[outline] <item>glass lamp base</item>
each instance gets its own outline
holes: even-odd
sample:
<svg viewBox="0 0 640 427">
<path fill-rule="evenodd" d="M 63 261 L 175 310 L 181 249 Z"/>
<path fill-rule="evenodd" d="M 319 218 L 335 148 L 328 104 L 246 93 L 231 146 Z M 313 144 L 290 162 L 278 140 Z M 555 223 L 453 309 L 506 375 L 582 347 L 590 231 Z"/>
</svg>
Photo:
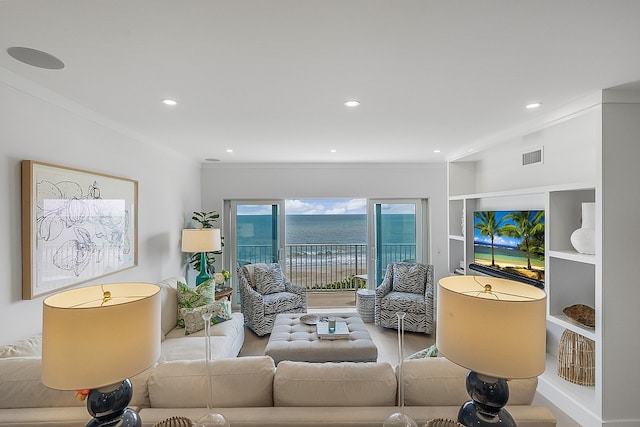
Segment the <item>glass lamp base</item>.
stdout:
<svg viewBox="0 0 640 427">
<path fill-rule="evenodd" d="M 228 421 L 222 414 L 214 413 L 208 413 L 197 421 L 197 424 L 202 427 L 229 427 L 230 425 Z"/>
<path fill-rule="evenodd" d="M 410 417 L 402 413 L 393 413 L 383 422 L 383 427 L 418 427 L 416 422 Z"/>
<path fill-rule="evenodd" d="M 478 427 L 499 425 L 503 427 L 516 427 L 515 422 L 511 416 L 503 407 L 507 402 L 509 398 L 509 392 L 507 382 L 503 379 L 484 376 L 472 371 L 467 374 L 466 385 L 467 391 L 472 399 L 464 404 L 460 409 L 458 415 L 458 422 L 466 426 Z"/>
</svg>

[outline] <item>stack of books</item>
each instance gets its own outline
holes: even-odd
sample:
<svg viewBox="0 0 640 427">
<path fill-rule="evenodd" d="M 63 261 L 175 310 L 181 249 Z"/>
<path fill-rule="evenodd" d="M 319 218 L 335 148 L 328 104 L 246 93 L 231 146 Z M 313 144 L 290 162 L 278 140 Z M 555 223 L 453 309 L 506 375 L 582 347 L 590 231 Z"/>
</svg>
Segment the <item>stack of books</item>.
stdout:
<svg viewBox="0 0 640 427">
<path fill-rule="evenodd" d="M 349 339 L 349 331 L 346 322 L 337 321 L 336 324 L 335 331 L 330 332 L 328 326 L 328 322 L 317 322 L 317 334 L 319 338 L 324 339 L 331 339 L 329 340 L 338 339 Z"/>
</svg>

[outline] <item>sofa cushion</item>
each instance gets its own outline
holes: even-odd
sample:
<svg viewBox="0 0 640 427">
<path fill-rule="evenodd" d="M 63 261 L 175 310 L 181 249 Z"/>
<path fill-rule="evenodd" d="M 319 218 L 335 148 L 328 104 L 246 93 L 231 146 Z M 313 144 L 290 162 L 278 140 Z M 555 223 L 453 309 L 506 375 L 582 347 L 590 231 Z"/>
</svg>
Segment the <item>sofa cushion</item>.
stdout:
<svg viewBox="0 0 640 427">
<path fill-rule="evenodd" d="M 161 328 L 163 339 L 177 324 L 178 307 L 177 296 L 177 282 L 186 283 L 186 280 L 182 277 L 173 277 L 171 278 L 165 279 L 157 283 L 160 287 L 161 309 Z"/>
<path fill-rule="evenodd" d="M 390 311 L 394 313 L 401 311 L 408 313 L 426 314 L 426 304 L 424 294 L 411 293 L 407 292 L 400 292 L 392 291 L 383 297 L 380 301 L 380 308 L 383 310 Z"/>
<path fill-rule="evenodd" d="M 405 405 L 410 406 L 459 406 L 470 399 L 466 389 L 466 376 L 469 370 L 453 363 L 444 357 L 430 357 L 419 359 L 405 360 L 403 364 L 403 373 Z M 508 384 L 509 388 L 509 398 L 508 405 L 531 405 L 536 392 L 537 378 L 510 380 Z"/>
<path fill-rule="evenodd" d="M 215 301 L 215 285 L 214 281 L 210 279 L 193 288 L 192 288 L 181 282 L 177 282 L 177 299 L 178 305 L 177 326 L 183 328 L 184 326 L 184 320 L 179 310 L 181 308 L 194 308 L 202 306 Z"/>
<path fill-rule="evenodd" d="M 213 401 L 214 407 L 254 407 L 273 406 L 273 378 L 275 367 L 273 360 L 266 356 L 246 357 L 215 360 L 211 361 L 214 393 Z M 208 394 L 205 359 L 187 361 L 183 360 L 163 363 L 158 364 L 151 372 L 148 383 L 151 406 L 155 408 L 201 408 L 207 406 Z"/>
<path fill-rule="evenodd" d="M 394 406 L 396 401 L 396 388 L 397 384 L 395 374 L 390 364 L 386 363 L 364 362 L 317 363 L 281 361 L 278 365 L 274 379 L 274 406 L 304 406 L 313 407 L 322 406 L 333 407 L 356 406 Z"/>
<path fill-rule="evenodd" d="M 73 407 L 78 406 L 86 406 L 86 403 L 75 398 L 75 391 L 50 389 L 41 382 L 41 357 L 21 357 L 19 358 L 6 358 L 0 359 L 0 409 L 11 408 Z M 148 370 L 131 378 L 134 394 L 131 402 L 131 406 L 149 406 L 147 387 Z"/>
<path fill-rule="evenodd" d="M 261 294 L 265 295 L 277 293 L 285 291 L 285 283 L 284 276 L 280 268 L 279 264 L 273 263 L 265 265 L 256 265 L 254 269 L 254 277 L 256 285 L 256 290 Z"/>
<path fill-rule="evenodd" d="M 38 335 L 32 337 L 26 338 L 17 342 L 0 347 L 0 358 L 15 357 L 40 357 L 42 352 L 42 335 Z"/>
<path fill-rule="evenodd" d="M 418 294 L 424 294 L 427 273 L 427 269 L 424 264 L 416 263 L 396 263 L 393 267 L 393 278 L 392 289 L 396 292 L 404 292 Z"/>
</svg>

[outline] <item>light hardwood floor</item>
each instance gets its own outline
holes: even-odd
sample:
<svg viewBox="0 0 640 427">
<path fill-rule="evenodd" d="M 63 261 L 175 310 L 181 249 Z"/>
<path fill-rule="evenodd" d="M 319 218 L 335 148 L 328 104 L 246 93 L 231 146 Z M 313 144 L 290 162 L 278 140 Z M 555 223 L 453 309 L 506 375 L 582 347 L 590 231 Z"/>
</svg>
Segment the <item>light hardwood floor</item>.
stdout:
<svg viewBox="0 0 640 427">
<path fill-rule="evenodd" d="M 345 291 L 339 292 L 308 293 L 309 312 L 313 313 L 342 312 L 356 311 L 355 296 L 354 292 Z M 369 332 L 378 349 L 378 362 L 387 362 L 394 366 L 398 364 L 398 335 L 396 330 L 378 327 L 371 323 L 366 323 Z M 263 355 L 270 335 L 259 337 L 250 330 L 246 329 L 244 344 L 238 356 L 246 356 Z M 404 358 L 435 343 L 435 334 L 431 335 L 411 332 L 405 332 L 405 339 Z M 545 398 L 537 393 L 534 401 L 535 405 L 547 406 L 556 418 L 558 427 L 580 427 L 580 425 Z"/>
</svg>

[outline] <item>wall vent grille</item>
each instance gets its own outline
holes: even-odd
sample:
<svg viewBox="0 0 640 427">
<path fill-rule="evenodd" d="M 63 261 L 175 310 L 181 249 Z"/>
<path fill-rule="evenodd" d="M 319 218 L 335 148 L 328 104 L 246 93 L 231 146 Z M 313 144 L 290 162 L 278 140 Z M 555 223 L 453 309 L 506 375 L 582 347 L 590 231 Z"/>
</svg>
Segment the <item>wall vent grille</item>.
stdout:
<svg viewBox="0 0 640 427">
<path fill-rule="evenodd" d="M 542 148 L 522 154 L 522 165 L 524 166 L 534 164 L 543 163 L 543 148 Z"/>
</svg>

